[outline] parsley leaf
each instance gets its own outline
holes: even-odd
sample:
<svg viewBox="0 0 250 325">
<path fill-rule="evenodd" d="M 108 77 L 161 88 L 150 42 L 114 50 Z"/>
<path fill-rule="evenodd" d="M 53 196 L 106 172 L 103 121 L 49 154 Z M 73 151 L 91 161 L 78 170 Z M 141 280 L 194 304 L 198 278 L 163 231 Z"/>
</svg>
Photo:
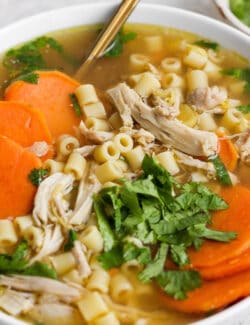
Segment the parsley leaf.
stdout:
<svg viewBox="0 0 250 325">
<path fill-rule="evenodd" d="M 182 300 L 187 298 L 186 292 L 192 290 L 201 286 L 202 285 L 202 281 L 199 273 L 195 271 L 191 270 L 180 270 L 176 271 L 170 270 L 160 274 L 157 278 L 157 282 L 162 289 L 169 295 L 175 298 L 176 299 L 180 299 Z"/>
<path fill-rule="evenodd" d="M 226 232 L 218 231 L 211 229 L 207 228 L 205 224 L 197 224 L 190 227 L 189 226 L 188 231 L 191 236 L 199 237 L 203 237 L 204 238 L 218 241 L 223 242 L 228 242 L 236 238 L 237 238 L 237 233 L 233 232 Z"/>
<path fill-rule="evenodd" d="M 128 41 L 134 40 L 137 36 L 137 34 L 133 32 L 130 32 L 126 33 L 122 30 L 118 32 L 118 33 L 111 44 L 110 45 L 104 52 L 103 55 L 107 57 L 114 58 L 118 57 L 122 54 L 124 46 Z"/>
<path fill-rule="evenodd" d="M 82 116 L 82 111 L 77 98 L 75 94 L 73 93 L 70 94 L 70 100 L 71 98 L 72 105 L 74 109 L 75 113 L 78 117 Z"/>
<path fill-rule="evenodd" d="M 237 79 L 239 79 L 245 81 L 245 90 L 246 92 L 250 92 L 250 69 L 248 68 L 243 69 L 239 68 L 233 68 L 229 69 L 221 70 L 221 73 L 225 75 L 231 76 Z"/>
<path fill-rule="evenodd" d="M 68 234 L 68 238 L 66 244 L 64 246 L 64 251 L 69 251 L 73 248 L 74 244 L 74 240 L 75 241 L 77 240 L 77 236 L 76 232 L 72 229 L 70 229 Z"/>
<path fill-rule="evenodd" d="M 216 171 L 217 177 L 221 184 L 227 186 L 231 186 L 232 184 L 232 182 L 228 172 L 224 164 L 221 160 L 219 156 L 214 157 L 216 158 L 211 158 L 209 159 L 214 165 Z"/>
<path fill-rule="evenodd" d="M 25 270 L 21 273 L 25 275 L 37 276 L 46 277 L 54 279 L 57 279 L 57 274 L 55 270 L 48 264 L 43 263 L 39 262 L 35 262 L 35 263 L 28 267 L 24 269 Z"/>
<path fill-rule="evenodd" d="M 193 44 L 195 44 L 202 47 L 209 48 L 213 49 L 214 51 L 218 51 L 220 47 L 218 43 L 214 42 L 207 41 L 203 40 L 198 40 L 200 41 L 197 41 Z"/>
<path fill-rule="evenodd" d="M 29 73 L 22 74 L 13 80 L 12 81 L 12 82 L 20 80 L 24 81 L 28 83 L 35 84 L 39 83 L 38 82 L 39 75 L 37 73 L 33 72 L 29 72 Z"/>
<path fill-rule="evenodd" d="M 28 176 L 32 184 L 36 186 L 40 186 L 39 185 L 43 180 L 45 178 L 48 176 L 48 169 L 41 168 L 37 169 L 35 168 L 33 169 L 32 169 Z"/>
<path fill-rule="evenodd" d="M 246 114 L 250 113 L 250 104 L 246 104 L 248 105 L 243 105 L 235 107 L 238 109 L 238 110 L 244 114 Z"/>
</svg>

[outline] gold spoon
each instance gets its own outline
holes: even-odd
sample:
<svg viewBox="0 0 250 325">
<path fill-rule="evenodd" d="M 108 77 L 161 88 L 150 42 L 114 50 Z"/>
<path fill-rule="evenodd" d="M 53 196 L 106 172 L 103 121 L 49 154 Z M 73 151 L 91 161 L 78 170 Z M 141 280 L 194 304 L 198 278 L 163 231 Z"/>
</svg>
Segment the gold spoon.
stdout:
<svg viewBox="0 0 250 325">
<path fill-rule="evenodd" d="M 80 81 L 82 80 L 85 74 L 94 60 L 101 56 L 104 51 L 105 51 L 121 28 L 140 0 L 123 0 L 121 4 L 115 13 L 103 28 L 100 34 L 95 43 L 85 58 L 83 63 L 77 71 L 74 78 Z"/>
</svg>

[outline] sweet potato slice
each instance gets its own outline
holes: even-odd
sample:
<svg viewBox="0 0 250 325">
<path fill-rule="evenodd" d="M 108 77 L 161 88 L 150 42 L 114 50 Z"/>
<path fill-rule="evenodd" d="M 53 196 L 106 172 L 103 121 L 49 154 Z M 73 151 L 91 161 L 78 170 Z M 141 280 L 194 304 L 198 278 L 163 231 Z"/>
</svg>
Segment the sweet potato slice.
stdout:
<svg viewBox="0 0 250 325">
<path fill-rule="evenodd" d="M 41 163 L 40 159 L 30 152 L 26 150 L 21 146 L 12 140 L 4 136 L 0 135 L 0 189 L 1 187 L 0 196 L 0 218 L 4 218 L 26 214 L 32 209 L 33 200 L 36 192 L 36 187 L 32 185 L 32 184 L 28 178 L 30 171 L 34 168 L 41 168 Z"/>
<path fill-rule="evenodd" d="M 0 134 L 8 137 L 18 143 L 24 147 L 28 147 L 32 146 L 36 142 L 45 141 L 48 145 L 52 145 L 52 137 L 48 128 L 45 118 L 41 112 L 23 103 L 18 102 L 4 101 L 0 101 Z M 46 153 L 46 159 L 48 156 Z M 52 150 L 49 151 L 52 153 Z"/>
<path fill-rule="evenodd" d="M 205 313 L 222 308 L 250 294 L 250 270 L 243 272 L 241 272 L 233 276 L 213 281 L 205 281 L 201 287 L 189 292 L 188 294 L 188 298 L 184 300 L 176 300 L 168 296 L 162 291 L 161 291 L 160 295 L 163 302 L 166 306 L 182 312 L 191 313 Z"/>
<path fill-rule="evenodd" d="M 74 134 L 74 126 L 78 126 L 80 122 L 80 118 L 75 113 L 69 96 L 79 85 L 79 83 L 63 73 L 56 71 L 41 71 L 43 72 L 38 72 L 39 76 L 37 84 L 28 83 L 20 80 L 13 83 L 6 89 L 4 97 L 9 101 L 20 101 L 32 106 L 43 113 L 48 124 L 49 129 L 53 137 L 57 137 L 62 134 Z"/>
<path fill-rule="evenodd" d="M 236 239 L 228 243 L 221 243 L 219 242 L 206 240 L 204 244 L 198 252 L 190 248 L 189 253 L 191 264 L 194 268 L 205 268 L 214 266 L 234 258 L 238 256 L 250 248 L 250 190 L 240 185 L 237 185 L 232 187 L 223 188 L 220 194 L 225 200 L 229 204 L 229 208 L 218 212 L 213 215 L 211 227 L 213 229 L 224 231 L 233 231 L 237 232 L 238 236 Z"/>
</svg>

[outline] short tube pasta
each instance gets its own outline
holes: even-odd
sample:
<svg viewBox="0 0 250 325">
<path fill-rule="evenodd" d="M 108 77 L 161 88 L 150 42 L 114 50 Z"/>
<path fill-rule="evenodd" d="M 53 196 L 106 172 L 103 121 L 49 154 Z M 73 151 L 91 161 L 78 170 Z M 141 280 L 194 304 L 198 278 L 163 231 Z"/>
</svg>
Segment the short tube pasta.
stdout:
<svg viewBox="0 0 250 325">
<path fill-rule="evenodd" d="M 108 308 L 100 294 L 96 292 L 89 292 L 82 298 L 78 301 L 76 303 L 84 319 L 88 322 L 90 322 L 103 315 L 107 314 L 108 310 Z"/>
<path fill-rule="evenodd" d="M 11 246 L 17 243 L 18 239 L 13 222 L 7 219 L 3 220 L 0 220 L 0 246 L 5 247 Z"/>
<path fill-rule="evenodd" d="M 23 234 L 24 238 L 28 241 L 30 245 L 33 249 L 37 249 L 41 247 L 43 242 L 44 236 L 42 229 L 38 227 L 32 226 L 25 229 Z"/>
<path fill-rule="evenodd" d="M 57 150 L 58 154 L 65 156 L 69 155 L 72 151 L 80 146 L 79 140 L 77 138 L 70 135 L 64 135 L 60 136 L 57 142 Z"/>
<path fill-rule="evenodd" d="M 85 85 L 81 85 L 75 90 L 75 94 L 77 97 L 80 107 L 84 107 L 84 105 L 89 104 L 95 103 L 99 101 L 94 86 L 91 84 L 83 84 Z"/>
<path fill-rule="evenodd" d="M 97 146 L 94 152 L 94 157 L 97 162 L 102 163 L 107 161 L 111 161 L 116 160 L 118 159 L 120 155 L 120 151 L 113 141 L 106 141 L 101 145 Z"/>
<path fill-rule="evenodd" d="M 130 151 L 127 152 L 123 154 L 125 157 L 129 165 L 134 172 L 140 168 L 145 155 L 145 154 L 141 146 L 138 146 L 136 147 Z"/>
<path fill-rule="evenodd" d="M 110 277 L 109 273 L 101 269 L 99 269 L 93 271 L 87 283 L 86 288 L 92 291 L 97 291 L 101 293 L 108 293 L 109 289 Z"/>
<path fill-rule="evenodd" d="M 95 118 L 106 119 L 106 113 L 104 105 L 103 106 L 102 102 L 99 101 L 91 104 L 87 104 L 83 106 L 83 112 L 86 118 L 95 117 Z"/>
<path fill-rule="evenodd" d="M 210 131 L 215 131 L 217 129 L 217 125 L 213 117 L 210 113 L 204 112 L 205 113 L 200 114 L 198 118 L 198 125 L 201 130 Z"/>
<path fill-rule="evenodd" d="M 80 234 L 79 239 L 86 247 L 94 253 L 98 253 L 102 251 L 103 249 L 103 239 L 101 234 L 97 227 L 93 225 L 92 225 L 90 226 L 89 226 Z"/>
<path fill-rule="evenodd" d="M 83 176 L 86 168 L 87 163 L 85 158 L 79 153 L 75 152 L 71 153 L 65 165 L 64 170 L 65 173 L 68 174 L 72 173 L 74 176 L 76 180 L 80 180 Z"/>
<path fill-rule="evenodd" d="M 202 48 L 197 46 L 192 45 L 188 45 L 186 49 L 185 53 L 183 57 L 183 63 L 188 66 L 194 69 L 200 69 L 204 67 L 207 62 L 208 58 L 207 52 Z"/>
<path fill-rule="evenodd" d="M 127 172 L 129 168 L 128 163 L 124 160 L 118 159 L 115 163 L 118 167 L 119 168 L 123 171 L 121 172 Z"/>
<path fill-rule="evenodd" d="M 182 77 L 173 72 L 169 72 L 171 73 L 164 74 L 161 81 L 163 88 L 185 88 L 185 79 Z"/>
<path fill-rule="evenodd" d="M 120 129 L 118 128 L 122 127 L 123 124 L 120 116 L 118 112 L 116 112 L 112 114 L 109 119 L 109 123 L 110 123 L 113 129 Z"/>
<path fill-rule="evenodd" d="M 141 54 L 134 53 L 136 54 L 131 54 L 129 58 L 129 64 L 131 69 L 136 71 L 139 72 L 144 71 L 147 64 L 148 62 L 149 64 L 150 60 L 148 56 Z"/>
<path fill-rule="evenodd" d="M 110 284 L 110 290 L 111 296 L 115 301 L 120 302 L 126 302 L 126 301 L 129 297 L 129 296 L 132 292 L 134 290 L 132 285 L 129 281 L 123 274 L 119 273 L 111 277 Z"/>
<path fill-rule="evenodd" d="M 44 162 L 44 168 L 48 170 L 49 174 L 51 175 L 58 172 L 63 172 L 65 164 L 62 162 L 51 159 L 49 159 Z"/>
<path fill-rule="evenodd" d="M 204 71 L 200 70 L 192 70 L 188 72 L 186 76 L 187 80 L 187 84 L 189 91 L 192 91 L 198 88 L 204 88 L 208 87 L 208 79 L 207 75 Z"/>
<path fill-rule="evenodd" d="M 127 152 L 133 149 L 133 140 L 130 135 L 129 135 L 125 133 L 118 133 L 118 134 L 114 136 L 113 141 L 115 145 L 121 153 Z"/>
<path fill-rule="evenodd" d="M 62 253 L 58 255 L 51 257 L 50 259 L 53 266 L 59 275 L 61 275 L 67 272 L 68 272 L 76 266 L 75 259 L 72 253 L 70 252 L 65 252 L 67 253 Z"/>
<path fill-rule="evenodd" d="M 118 320 L 116 316 L 113 312 L 110 312 L 105 315 L 100 317 L 99 317 L 94 321 L 94 325 L 120 325 L 120 321 Z"/>
<path fill-rule="evenodd" d="M 164 151 L 166 152 L 162 152 L 157 155 L 156 156 L 157 159 L 160 165 L 162 165 L 171 175 L 175 175 L 179 173 L 180 169 L 175 159 L 172 151 Z"/>
<path fill-rule="evenodd" d="M 13 222 L 18 234 L 22 236 L 23 236 L 25 230 L 30 227 L 33 226 L 33 221 L 31 216 L 29 215 L 25 216 L 20 216 L 15 218 Z"/>
<path fill-rule="evenodd" d="M 212 62 L 213 61 L 208 60 L 203 70 L 207 75 L 209 79 L 211 79 L 213 81 L 218 81 L 220 78 L 221 80 L 222 74 L 219 72 L 223 69 L 221 67 Z"/>
<path fill-rule="evenodd" d="M 148 72 L 144 73 L 135 86 L 134 89 L 139 95 L 143 97 L 147 97 L 151 95 L 155 90 L 161 88 L 161 85 L 159 81 L 152 73 Z"/>
<path fill-rule="evenodd" d="M 122 177 L 123 175 L 122 170 L 116 165 L 115 161 L 107 161 L 104 163 L 96 167 L 95 173 L 98 179 L 102 184 L 111 181 L 113 181 Z"/>
<path fill-rule="evenodd" d="M 71 282 L 76 283 L 81 285 L 83 283 L 83 279 L 80 275 L 78 271 L 79 270 L 73 269 L 63 275 L 63 280 L 67 282 Z"/>
<path fill-rule="evenodd" d="M 167 72 L 180 73 L 182 69 L 182 64 L 180 59 L 179 58 L 171 57 L 167 57 L 161 61 L 161 67 L 163 71 L 169 73 Z"/>
<path fill-rule="evenodd" d="M 229 108 L 224 114 L 221 120 L 221 126 L 225 127 L 225 128 L 230 130 L 231 131 L 241 122 L 242 116 L 241 112 L 234 108 Z"/>
<path fill-rule="evenodd" d="M 86 119 L 85 124 L 87 128 L 96 131 L 108 131 L 110 130 L 110 126 L 107 120 L 95 118 L 96 117 L 90 117 Z"/>
</svg>

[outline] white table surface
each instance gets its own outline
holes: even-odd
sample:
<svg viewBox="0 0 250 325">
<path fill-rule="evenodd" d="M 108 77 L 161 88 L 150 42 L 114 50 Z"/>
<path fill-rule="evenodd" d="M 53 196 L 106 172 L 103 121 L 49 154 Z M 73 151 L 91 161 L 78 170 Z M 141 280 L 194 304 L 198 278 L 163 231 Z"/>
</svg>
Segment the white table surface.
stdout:
<svg viewBox="0 0 250 325">
<path fill-rule="evenodd" d="M 18 20 L 22 19 L 28 16 L 34 15 L 45 11 L 63 7 L 81 4 L 85 2 L 99 2 L 104 0 L 0 0 L 0 28 Z M 215 6 L 213 0 L 141 0 L 141 2 L 148 3 L 166 4 L 166 5 L 178 7 L 189 10 L 198 12 L 215 18 L 224 21 L 222 17 Z M 239 321 L 231 325 L 250 325 L 250 318 L 243 323 Z M 113 0 L 105 0 L 111 2 Z M 0 321 L 0 325 L 2 324 Z"/>
</svg>

